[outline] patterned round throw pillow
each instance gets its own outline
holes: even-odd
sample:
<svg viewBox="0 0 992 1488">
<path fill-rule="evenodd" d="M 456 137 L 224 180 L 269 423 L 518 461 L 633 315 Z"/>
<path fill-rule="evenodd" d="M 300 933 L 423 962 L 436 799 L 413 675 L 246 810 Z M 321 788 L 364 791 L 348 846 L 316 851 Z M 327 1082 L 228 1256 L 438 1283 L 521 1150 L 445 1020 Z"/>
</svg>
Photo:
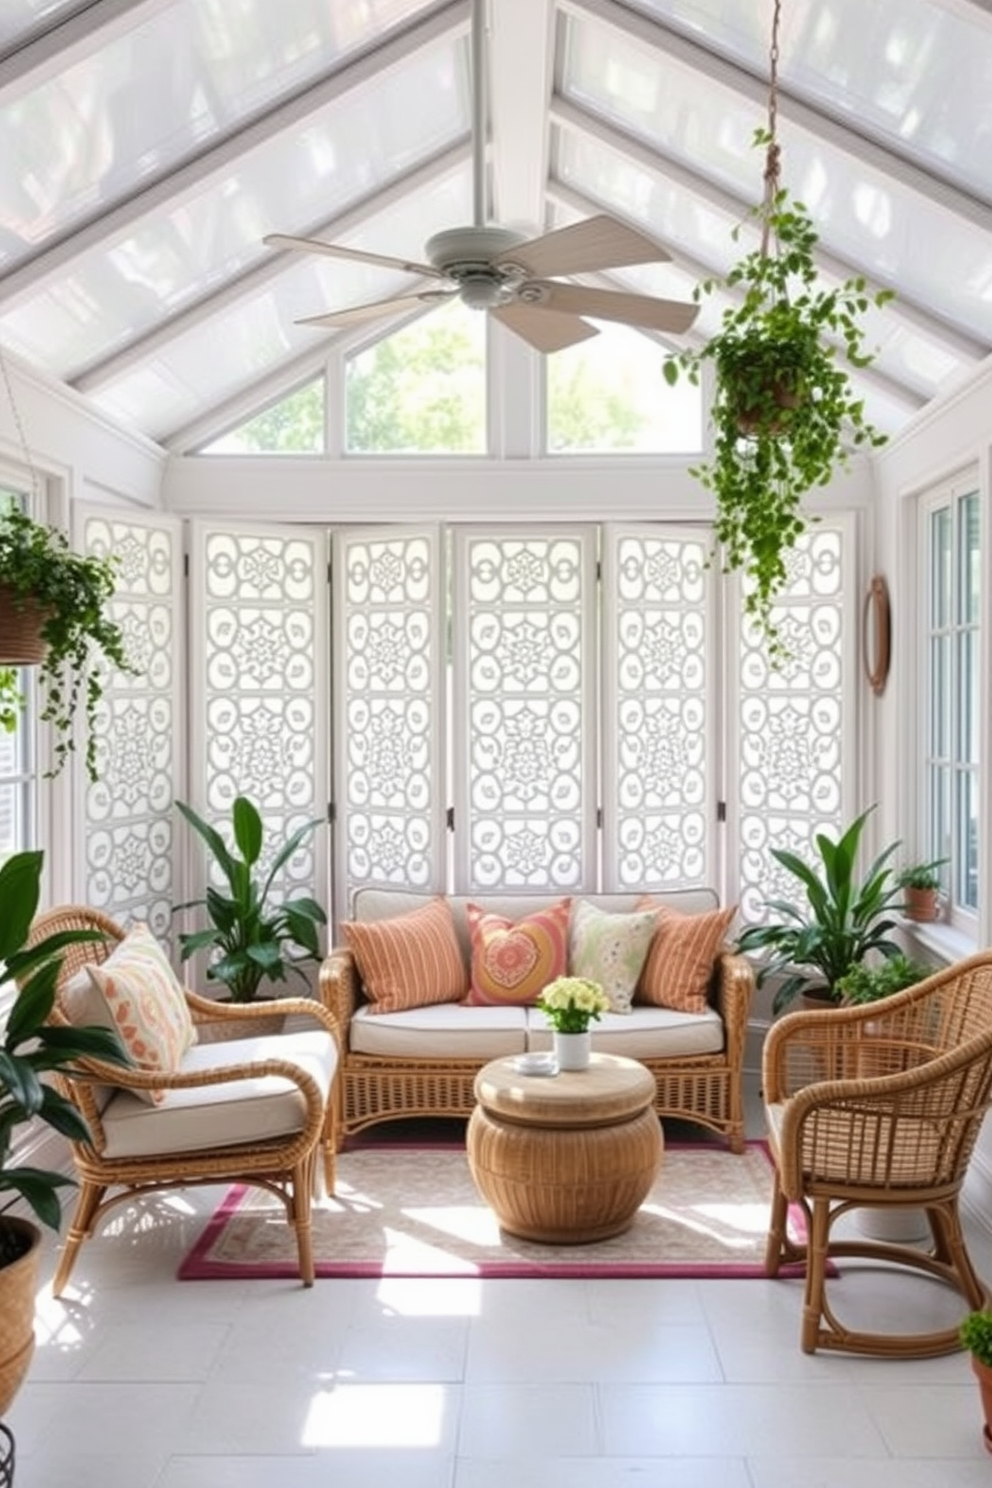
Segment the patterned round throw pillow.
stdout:
<svg viewBox="0 0 992 1488">
<path fill-rule="evenodd" d="M 471 984 L 467 1002 L 472 1005 L 533 1005 L 548 982 L 567 973 L 568 935 L 571 899 L 564 899 L 549 907 L 536 911 L 515 922 L 484 910 L 470 901 L 466 908 L 471 940 Z"/>
</svg>

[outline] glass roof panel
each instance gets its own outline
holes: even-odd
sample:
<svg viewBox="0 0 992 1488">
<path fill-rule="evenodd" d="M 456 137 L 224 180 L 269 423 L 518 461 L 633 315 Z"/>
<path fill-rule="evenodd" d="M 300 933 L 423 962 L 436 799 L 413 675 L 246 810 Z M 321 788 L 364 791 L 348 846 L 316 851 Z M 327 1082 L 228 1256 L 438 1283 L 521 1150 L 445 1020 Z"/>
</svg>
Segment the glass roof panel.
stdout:
<svg viewBox="0 0 992 1488">
<path fill-rule="evenodd" d="M 90 390 L 90 397 L 111 414 L 159 439 L 202 416 L 204 407 L 220 404 L 328 340 L 328 330 L 294 324 L 297 319 L 423 287 L 413 276 L 355 263 L 302 254 L 288 261 L 288 270 L 180 334 L 145 364 L 128 368 Z M 341 236 L 344 244 L 380 252 L 422 241 L 434 231 L 471 219 L 471 172 L 467 162 L 465 167 L 396 206 L 369 218 L 360 229 Z"/>
<path fill-rule="evenodd" d="M 469 105 L 462 82 L 460 46 L 450 43 L 414 54 L 407 63 L 280 134 L 230 166 L 72 259 L 71 264 L 16 300 L 0 317 L 4 335 L 26 355 L 43 361 L 64 378 L 112 352 L 236 274 L 273 257 L 261 240 L 267 232 L 307 232 L 468 133 Z M 385 239 L 378 250 L 418 257 L 425 237 L 414 229 L 408 240 Z"/>
<path fill-rule="evenodd" d="M 3 0 L 0 10 L 0 51 L 6 51 L 14 42 L 19 43 L 61 21 L 64 17 L 84 8 L 91 0 Z"/>
<path fill-rule="evenodd" d="M 147 180 L 211 144 L 235 126 L 317 78 L 400 21 L 426 8 L 423 0 L 365 0 L 361 3 L 330 4 L 322 0 L 176 0 L 167 6 L 138 7 L 135 16 L 92 31 L 92 49 L 0 106 L 0 134 L 6 143 L 0 158 L 0 207 L 8 263 L 82 219 L 107 208 Z"/>
<path fill-rule="evenodd" d="M 783 155 L 783 182 L 809 207 L 824 248 L 884 285 L 894 285 L 911 300 L 934 309 L 951 324 L 992 344 L 992 272 L 986 231 L 913 188 L 822 139 L 783 121 L 779 130 Z M 696 70 L 630 41 L 608 42 L 601 26 L 578 20 L 569 24 L 565 90 L 575 101 L 618 122 L 661 151 L 742 201 L 741 183 L 753 182 L 752 202 L 761 197 L 763 157 L 751 144 L 755 128 L 765 122 L 764 109 Z"/>
<path fill-rule="evenodd" d="M 815 0 L 790 0 L 781 18 L 779 76 L 783 87 L 884 140 L 910 157 L 992 199 L 992 157 L 987 147 L 990 133 L 989 100 L 992 90 L 992 16 L 979 5 L 954 4 L 941 0 Z M 772 7 L 755 5 L 755 0 L 634 0 L 639 8 L 694 35 L 703 43 L 767 75 Z"/>
</svg>

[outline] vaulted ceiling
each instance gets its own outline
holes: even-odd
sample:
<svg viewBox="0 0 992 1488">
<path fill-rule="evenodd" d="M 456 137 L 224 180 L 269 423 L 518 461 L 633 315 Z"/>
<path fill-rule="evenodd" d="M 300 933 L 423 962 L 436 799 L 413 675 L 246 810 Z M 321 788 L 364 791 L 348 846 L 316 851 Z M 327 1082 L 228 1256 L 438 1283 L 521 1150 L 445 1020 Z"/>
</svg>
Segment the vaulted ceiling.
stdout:
<svg viewBox="0 0 992 1488">
<path fill-rule="evenodd" d="M 417 281 L 399 270 L 266 248 L 266 233 L 299 233 L 419 261 L 431 233 L 473 221 L 471 0 L 2 0 L 0 7 L 0 341 L 27 361 L 84 393 L 115 418 L 181 451 L 320 371 L 332 345 L 354 343 L 357 332 L 296 325 L 302 317 L 407 290 Z M 784 182 L 814 215 L 826 280 L 860 272 L 898 297 L 870 320 L 877 361 L 861 377 L 870 416 L 890 433 L 969 373 L 992 348 L 992 0 L 782 0 L 778 112 Z M 531 235 L 605 211 L 646 231 L 667 250 L 671 261 L 589 281 L 679 299 L 741 252 L 731 234 L 761 194 L 763 159 L 751 141 L 766 117 L 772 0 L 489 0 L 486 218 Z M 721 309 L 707 304 L 688 339 L 707 335 Z"/>
</svg>

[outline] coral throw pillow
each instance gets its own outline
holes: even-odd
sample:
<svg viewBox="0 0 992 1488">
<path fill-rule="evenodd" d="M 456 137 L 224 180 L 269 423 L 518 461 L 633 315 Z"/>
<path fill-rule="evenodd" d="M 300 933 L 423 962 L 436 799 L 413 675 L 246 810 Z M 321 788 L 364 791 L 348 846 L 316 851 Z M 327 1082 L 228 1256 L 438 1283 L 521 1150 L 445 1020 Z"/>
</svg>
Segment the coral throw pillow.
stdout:
<svg viewBox="0 0 992 1488">
<path fill-rule="evenodd" d="M 656 928 L 656 913 L 651 910 L 635 913 L 609 913 L 584 900 L 579 900 L 572 907 L 569 943 L 569 974 L 588 979 L 601 985 L 610 1002 L 611 1012 L 630 1013 L 634 995 Z"/>
<path fill-rule="evenodd" d="M 554 905 L 535 912 L 515 922 L 498 915 L 486 912 L 473 902 L 466 906 L 471 938 L 471 987 L 467 1001 L 473 1005 L 532 1005 L 549 982 L 568 973 L 568 935 L 571 899 L 563 899 Z"/>
<path fill-rule="evenodd" d="M 134 1065 L 143 1070 L 173 1073 L 179 1068 L 183 1055 L 196 1041 L 196 1031 L 182 987 L 163 950 L 146 924 L 135 924 L 104 962 L 87 966 L 90 992 L 77 993 L 74 1005 L 65 1009 L 73 1022 L 101 1024 L 113 1028 Z M 154 1105 L 163 1101 L 164 1092 L 140 1090 L 134 1093 Z"/>
<path fill-rule="evenodd" d="M 639 910 L 656 906 L 657 927 L 638 986 L 638 1000 L 679 1011 L 698 1013 L 706 1011 L 708 989 L 711 981 L 715 960 L 737 911 L 737 906 L 688 916 L 667 906 L 660 906 L 648 895 L 638 901 Z"/>
<path fill-rule="evenodd" d="M 444 896 L 437 896 L 431 903 L 411 912 L 380 921 L 352 921 L 342 924 L 343 937 L 354 955 L 373 1014 L 391 1013 L 433 1004 L 463 1000 L 467 990 L 467 974 L 450 906 Z"/>
</svg>

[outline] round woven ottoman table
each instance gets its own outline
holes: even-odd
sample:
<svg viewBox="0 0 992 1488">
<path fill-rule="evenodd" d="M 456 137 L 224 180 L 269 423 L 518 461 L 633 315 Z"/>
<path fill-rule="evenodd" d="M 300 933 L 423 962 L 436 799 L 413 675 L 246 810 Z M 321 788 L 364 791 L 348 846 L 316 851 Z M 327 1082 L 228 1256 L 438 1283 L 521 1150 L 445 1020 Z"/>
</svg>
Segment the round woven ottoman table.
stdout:
<svg viewBox="0 0 992 1488">
<path fill-rule="evenodd" d="M 507 1233 L 530 1240 L 557 1244 L 588 1243 L 616 1235 L 628 1228 L 657 1175 L 663 1148 L 662 1128 L 653 1108 L 656 1081 L 648 1069 L 636 1060 L 593 1052 L 588 1070 L 544 1076 L 520 1073 L 511 1057 L 494 1060 L 480 1070 L 473 1085 L 477 1103 L 467 1129 L 467 1155 L 474 1182 Z"/>
</svg>

